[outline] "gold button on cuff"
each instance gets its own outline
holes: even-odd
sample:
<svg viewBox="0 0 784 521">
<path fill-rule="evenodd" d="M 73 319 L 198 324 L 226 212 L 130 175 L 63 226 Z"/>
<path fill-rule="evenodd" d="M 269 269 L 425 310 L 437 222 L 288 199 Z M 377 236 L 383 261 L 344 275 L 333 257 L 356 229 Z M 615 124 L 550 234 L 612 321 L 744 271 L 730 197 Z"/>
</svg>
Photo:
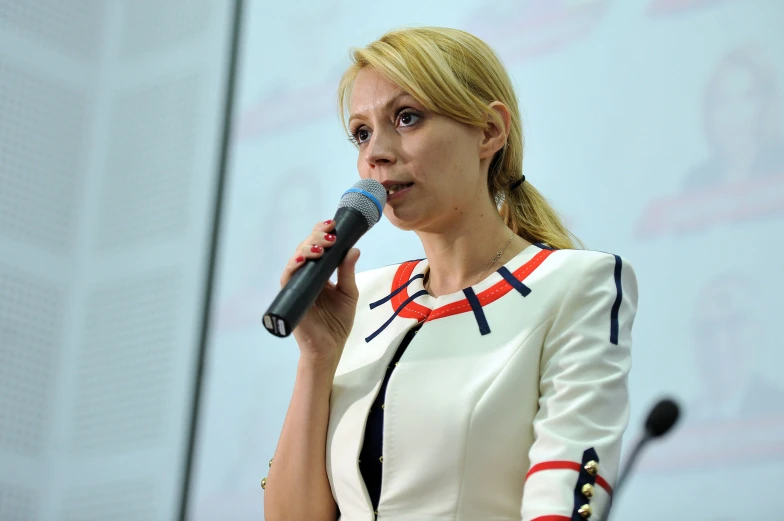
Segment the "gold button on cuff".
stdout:
<svg viewBox="0 0 784 521">
<path fill-rule="evenodd" d="M 578 509 L 578 514 L 585 519 L 587 519 L 591 517 L 592 511 L 591 507 L 589 504 L 585 504 Z"/>
<path fill-rule="evenodd" d="M 383 457 L 382 455 L 379 459 L 380 462 L 383 462 Z"/>
<path fill-rule="evenodd" d="M 598 474 L 599 468 L 598 462 L 594 461 L 596 460 L 592 460 L 588 462 L 587 462 L 584 468 L 591 476 L 595 476 Z"/>
<path fill-rule="evenodd" d="M 594 486 L 589 483 L 588 483 L 584 485 L 583 486 L 581 490 L 582 494 L 587 498 L 592 498 L 594 494 Z"/>
<path fill-rule="evenodd" d="M 385 404 L 382 404 L 381 407 L 381 409 L 384 409 L 385 408 Z"/>
<path fill-rule="evenodd" d="M 265 476 L 261 481 L 261 488 L 264 489 L 265 489 L 267 481 L 267 479 Z"/>
</svg>

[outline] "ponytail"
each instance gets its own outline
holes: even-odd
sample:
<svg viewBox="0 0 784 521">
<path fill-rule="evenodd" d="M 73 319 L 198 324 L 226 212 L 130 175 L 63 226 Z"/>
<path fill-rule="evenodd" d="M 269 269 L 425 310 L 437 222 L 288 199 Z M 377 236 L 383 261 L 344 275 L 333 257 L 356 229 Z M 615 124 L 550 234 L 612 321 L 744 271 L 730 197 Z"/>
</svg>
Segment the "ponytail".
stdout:
<svg viewBox="0 0 784 521">
<path fill-rule="evenodd" d="M 501 215 L 509 228 L 516 234 L 532 243 L 543 243 L 555 249 L 572 249 L 584 247 L 581 241 L 570 232 L 563 223 L 561 218 L 540 192 L 525 180 L 519 187 L 506 189 L 500 211 Z"/>
</svg>

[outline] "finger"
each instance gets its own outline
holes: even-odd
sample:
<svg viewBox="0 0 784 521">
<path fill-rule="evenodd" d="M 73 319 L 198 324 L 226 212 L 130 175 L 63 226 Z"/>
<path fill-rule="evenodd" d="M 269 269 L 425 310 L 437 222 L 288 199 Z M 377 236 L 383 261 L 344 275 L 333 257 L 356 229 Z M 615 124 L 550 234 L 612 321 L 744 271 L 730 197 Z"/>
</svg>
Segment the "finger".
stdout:
<svg viewBox="0 0 784 521">
<path fill-rule="evenodd" d="M 295 254 L 289 260 L 285 268 L 281 280 L 282 284 L 285 284 L 294 272 L 301 268 L 307 260 L 321 257 L 324 252 L 324 247 L 320 245 L 314 244 L 303 243 L 295 249 Z"/>
<path fill-rule="evenodd" d="M 331 247 L 336 242 L 336 237 L 333 233 L 320 231 L 316 231 L 308 239 L 299 246 L 301 251 L 305 251 L 309 250 L 314 246 L 320 246 L 323 248 Z"/>
<path fill-rule="evenodd" d="M 290 258 L 283 271 L 280 281 L 281 287 L 285 286 L 291 278 L 296 271 L 303 265 L 306 260 L 306 257 L 297 252 L 294 257 Z"/>
<path fill-rule="evenodd" d="M 320 246 L 323 248 L 332 246 L 335 242 L 336 238 L 335 234 L 330 231 L 316 230 L 304 241 L 297 246 L 297 252 L 302 255 L 309 257 L 309 253 L 313 246 Z M 323 225 L 327 228 L 334 228 L 334 224 L 330 225 Z"/>
<path fill-rule="evenodd" d="M 321 242 L 323 244 L 310 243 L 307 241 L 298 247 L 294 256 L 289 261 L 281 278 L 281 286 L 285 285 L 294 273 L 309 259 L 315 259 L 323 256 L 326 247 L 321 244 L 328 245 L 334 244 L 334 238 L 330 240 L 323 235 L 320 239 L 317 237 L 309 240 L 317 242 Z"/>
<path fill-rule="evenodd" d="M 336 224 L 335 221 L 330 219 L 316 224 L 313 229 L 313 232 L 328 232 L 334 230 Z"/>
<path fill-rule="evenodd" d="M 321 257 L 324 253 L 324 246 L 318 242 L 324 243 L 324 240 L 319 241 L 318 238 L 311 238 L 308 242 L 304 243 L 299 246 L 295 255 L 295 259 L 298 256 L 302 256 L 308 259 L 312 259 Z"/>
<path fill-rule="evenodd" d="M 304 242 L 298 246 L 295 254 L 289 261 L 281 277 L 281 286 L 283 286 L 289 281 L 291 277 L 304 263 L 308 259 L 318 258 L 322 256 L 325 248 L 332 246 L 336 242 L 336 237 L 333 232 L 336 224 L 333 219 L 318 223 L 314 228 L 314 233 Z"/>
<path fill-rule="evenodd" d="M 337 286 L 338 290 L 351 297 L 356 299 L 358 296 L 358 290 L 356 285 L 355 270 L 357 262 L 360 256 L 360 251 L 356 248 L 350 249 L 342 263 L 338 268 L 338 279 Z"/>
</svg>

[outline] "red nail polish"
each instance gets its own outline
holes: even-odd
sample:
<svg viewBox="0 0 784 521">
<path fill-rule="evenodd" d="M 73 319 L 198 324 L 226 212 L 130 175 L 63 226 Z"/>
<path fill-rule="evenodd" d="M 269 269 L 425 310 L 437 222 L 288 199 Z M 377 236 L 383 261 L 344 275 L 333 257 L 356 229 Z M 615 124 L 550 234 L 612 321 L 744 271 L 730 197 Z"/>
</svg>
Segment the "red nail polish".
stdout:
<svg viewBox="0 0 784 521">
<path fill-rule="evenodd" d="M 332 220 L 328 220 L 323 223 L 326 225 L 328 225 L 332 223 Z"/>
<path fill-rule="evenodd" d="M 313 245 L 311 249 L 311 252 L 315 253 L 319 253 L 321 252 L 323 248 L 322 247 L 317 245 Z"/>
<path fill-rule="evenodd" d="M 325 234 L 324 239 L 331 242 L 334 242 L 336 238 L 336 236 L 332 234 Z"/>
<path fill-rule="evenodd" d="M 295 259 L 295 263 L 300 263 L 304 261 L 305 259 L 305 257 L 304 256 L 300 256 Z"/>
</svg>

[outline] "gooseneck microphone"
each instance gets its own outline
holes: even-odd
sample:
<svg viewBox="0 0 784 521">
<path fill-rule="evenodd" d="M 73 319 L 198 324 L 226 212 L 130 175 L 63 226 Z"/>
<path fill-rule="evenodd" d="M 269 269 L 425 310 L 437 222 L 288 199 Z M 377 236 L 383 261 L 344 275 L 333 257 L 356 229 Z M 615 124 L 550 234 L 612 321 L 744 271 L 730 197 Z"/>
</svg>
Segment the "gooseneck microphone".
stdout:
<svg viewBox="0 0 784 521">
<path fill-rule="evenodd" d="M 646 417 L 644 432 L 643 436 L 637 441 L 620 473 L 614 489 L 611 501 L 614 502 L 621 488 L 635 464 L 642 450 L 650 441 L 663 436 L 672 429 L 677 422 L 680 415 L 680 409 L 677 403 L 673 399 L 666 398 L 657 402 Z M 611 503 L 604 517 L 605 520 L 609 519 Z"/>
<path fill-rule="evenodd" d="M 663 399 L 656 404 L 649 414 L 645 424 L 646 435 L 650 438 L 655 438 L 660 437 L 667 433 L 676 423 L 679 417 L 680 413 L 679 407 L 676 402 L 670 399 Z"/>
<path fill-rule="evenodd" d="M 337 238 L 332 246 L 324 249 L 324 253 L 320 258 L 307 260 L 304 265 L 297 270 L 279 293 L 263 316 L 264 327 L 272 334 L 279 337 L 287 337 L 298 324 L 307 311 L 311 307 L 330 277 L 362 235 L 380 220 L 387 197 L 385 188 L 377 180 L 365 179 L 358 182 L 343 194 L 334 218 L 335 224 L 333 233 Z"/>
<path fill-rule="evenodd" d="M 680 412 L 679 407 L 676 402 L 671 399 L 662 399 L 651 409 L 645 422 L 645 432 L 634 447 L 622 470 L 619 475 L 614 491 L 614 495 L 616 495 L 625 481 L 630 471 L 633 467 L 642 449 L 652 440 L 660 437 L 667 433 L 675 424 L 679 417 Z"/>
</svg>

